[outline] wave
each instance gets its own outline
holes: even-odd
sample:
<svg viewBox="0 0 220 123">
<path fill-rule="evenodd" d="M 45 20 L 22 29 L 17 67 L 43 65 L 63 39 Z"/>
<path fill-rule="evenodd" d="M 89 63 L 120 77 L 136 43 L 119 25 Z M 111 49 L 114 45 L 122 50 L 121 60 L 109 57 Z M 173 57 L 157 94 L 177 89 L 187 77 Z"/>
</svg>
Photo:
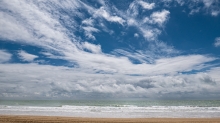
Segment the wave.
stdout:
<svg viewBox="0 0 220 123">
<path fill-rule="evenodd" d="M 21 115 L 38 115 L 67 116 L 84 117 L 82 116 L 91 117 L 98 117 L 96 116 L 105 117 L 157 117 L 172 117 L 170 118 L 177 117 L 208 117 L 206 118 L 213 117 L 219 117 L 220 115 L 220 107 L 198 107 L 192 106 L 194 107 L 188 106 L 157 106 L 139 107 L 135 105 L 123 105 L 101 106 L 79 106 L 67 105 L 63 105 L 59 107 L 48 107 L 26 106 L 12 106 L 0 105 L 0 114 L 4 114 L 5 115 L 10 114 Z"/>
<path fill-rule="evenodd" d="M 177 117 L 188 118 L 198 118 L 202 117 L 207 118 L 220 117 L 220 101 L 100 101 L 95 101 L 0 101 L 0 114 L 8 115 L 30 115 L 63 116 L 86 117 L 117 117 L 134 118 L 138 117 L 142 118 L 155 117 L 164 117 L 173 118 Z"/>
</svg>

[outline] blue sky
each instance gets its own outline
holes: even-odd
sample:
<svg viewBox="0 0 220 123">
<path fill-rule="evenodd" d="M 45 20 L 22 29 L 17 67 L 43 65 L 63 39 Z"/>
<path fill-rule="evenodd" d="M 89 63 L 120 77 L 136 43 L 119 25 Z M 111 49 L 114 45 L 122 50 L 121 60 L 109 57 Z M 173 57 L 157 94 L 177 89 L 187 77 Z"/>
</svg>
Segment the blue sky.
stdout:
<svg viewBox="0 0 220 123">
<path fill-rule="evenodd" d="M 95 98 L 104 99 L 127 98 L 162 99 L 220 99 L 220 10 L 220 2 L 217 0 L 164 0 L 159 1 L 149 0 L 114 0 L 110 1 L 98 0 L 66 0 L 62 1 L 54 0 L 43 1 L 33 0 L 29 1 L 7 0 L 1 0 L 0 6 L 0 99 L 76 99 Z"/>
</svg>

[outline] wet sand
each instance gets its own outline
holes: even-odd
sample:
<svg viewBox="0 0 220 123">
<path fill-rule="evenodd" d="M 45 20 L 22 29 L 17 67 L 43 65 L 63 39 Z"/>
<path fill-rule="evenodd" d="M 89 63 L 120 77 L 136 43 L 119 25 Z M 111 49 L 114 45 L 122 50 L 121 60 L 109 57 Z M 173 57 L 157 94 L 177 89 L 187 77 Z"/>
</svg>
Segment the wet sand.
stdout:
<svg viewBox="0 0 220 123">
<path fill-rule="evenodd" d="M 15 116 L 11 115 L 0 115 L 0 123 L 64 123 L 62 122 L 67 123 L 220 123 L 220 118 L 86 118 L 68 117 L 50 116 L 25 116 L 19 115 Z"/>
</svg>

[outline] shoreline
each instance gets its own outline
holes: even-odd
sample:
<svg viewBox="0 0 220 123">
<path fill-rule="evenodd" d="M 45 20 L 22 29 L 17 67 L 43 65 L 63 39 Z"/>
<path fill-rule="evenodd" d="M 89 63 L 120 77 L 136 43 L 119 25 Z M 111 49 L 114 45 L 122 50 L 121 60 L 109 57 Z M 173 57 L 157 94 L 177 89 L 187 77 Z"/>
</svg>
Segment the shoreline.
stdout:
<svg viewBox="0 0 220 123">
<path fill-rule="evenodd" d="M 109 123 L 135 123 L 139 122 L 144 123 L 171 123 L 169 122 L 176 123 L 220 123 L 220 118 L 103 118 L 77 117 L 73 117 L 55 116 L 42 116 L 16 115 L 0 115 L 0 122 L 9 123 L 15 122 L 18 123 L 26 123 L 30 122 L 33 123 L 37 122 L 37 123 L 41 122 L 48 123 L 54 122 L 59 123 L 63 122 L 68 123 L 104 123 L 102 122 Z"/>
</svg>

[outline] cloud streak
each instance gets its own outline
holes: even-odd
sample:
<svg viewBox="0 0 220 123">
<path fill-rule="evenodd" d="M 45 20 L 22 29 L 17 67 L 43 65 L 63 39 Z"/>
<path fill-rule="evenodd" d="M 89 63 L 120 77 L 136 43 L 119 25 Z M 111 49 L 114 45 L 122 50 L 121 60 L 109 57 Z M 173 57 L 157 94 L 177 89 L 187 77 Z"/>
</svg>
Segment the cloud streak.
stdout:
<svg viewBox="0 0 220 123">
<path fill-rule="evenodd" d="M 177 3 L 181 5 L 181 6 L 186 5 L 188 6 L 190 10 L 190 14 L 193 14 L 191 15 L 201 12 L 205 12 L 203 13 L 209 14 L 213 16 L 218 16 L 220 13 L 220 2 L 216 0 L 196 0 L 190 1 L 192 0 L 187 0 L 183 2 L 182 0 L 175 0 Z M 168 2 L 172 2 L 174 1 L 170 1 Z"/>
<path fill-rule="evenodd" d="M 3 86 L 0 87 L 1 97 L 9 97 L 13 98 L 20 97 L 21 94 L 25 98 L 59 98 L 81 98 L 85 98 L 92 97 L 92 95 L 96 93 L 96 98 L 104 98 L 109 97 L 113 98 L 128 97 L 133 97 L 148 98 L 153 98 L 155 99 L 163 97 L 166 98 L 176 98 L 176 93 L 181 98 L 198 98 L 196 99 L 204 98 L 204 96 L 212 96 L 209 98 L 214 98 L 218 97 L 219 89 L 219 79 L 212 79 L 212 75 L 211 72 L 215 72 L 215 70 L 211 70 L 204 73 L 200 73 L 188 75 L 178 74 L 170 76 L 163 75 L 147 76 L 133 76 L 118 74 L 105 74 L 107 75 L 99 74 L 87 73 L 78 69 L 71 69 L 67 67 L 57 67 L 48 65 L 26 64 L 28 65 L 20 64 L 10 64 L 6 65 L 0 65 L 1 69 L 1 82 Z M 215 74 L 219 74 L 219 70 L 218 72 Z M 8 76 L 14 76 L 12 77 L 6 77 Z M 206 95 L 210 93 L 212 95 Z"/>
<path fill-rule="evenodd" d="M 220 45 L 220 37 L 217 37 L 215 40 L 215 44 L 214 42 L 215 47 L 219 47 Z"/>
<path fill-rule="evenodd" d="M 106 8 L 102 7 L 96 11 L 94 17 L 102 17 L 108 21 L 112 22 L 116 22 L 122 25 L 124 25 L 122 24 L 126 21 L 120 17 L 116 16 L 113 16 L 108 13 L 105 9 Z"/>
<path fill-rule="evenodd" d="M 11 58 L 12 54 L 9 53 L 3 50 L 0 50 L 0 63 L 8 62 Z"/>
<path fill-rule="evenodd" d="M 35 61 L 33 60 L 39 57 L 38 56 L 31 54 L 28 53 L 24 51 L 21 51 L 17 54 L 19 55 L 21 60 L 24 61 L 31 62 Z"/>
<path fill-rule="evenodd" d="M 156 12 L 152 13 L 150 17 L 152 19 L 148 21 L 150 21 L 150 23 L 157 24 L 160 26 L 162 26 L 164 23 L 165 22 L 168 20 L 168 16 L 170 13 L 170 12 L 166 10 L 162 10 L 161 12 Z"/>
</svg>

